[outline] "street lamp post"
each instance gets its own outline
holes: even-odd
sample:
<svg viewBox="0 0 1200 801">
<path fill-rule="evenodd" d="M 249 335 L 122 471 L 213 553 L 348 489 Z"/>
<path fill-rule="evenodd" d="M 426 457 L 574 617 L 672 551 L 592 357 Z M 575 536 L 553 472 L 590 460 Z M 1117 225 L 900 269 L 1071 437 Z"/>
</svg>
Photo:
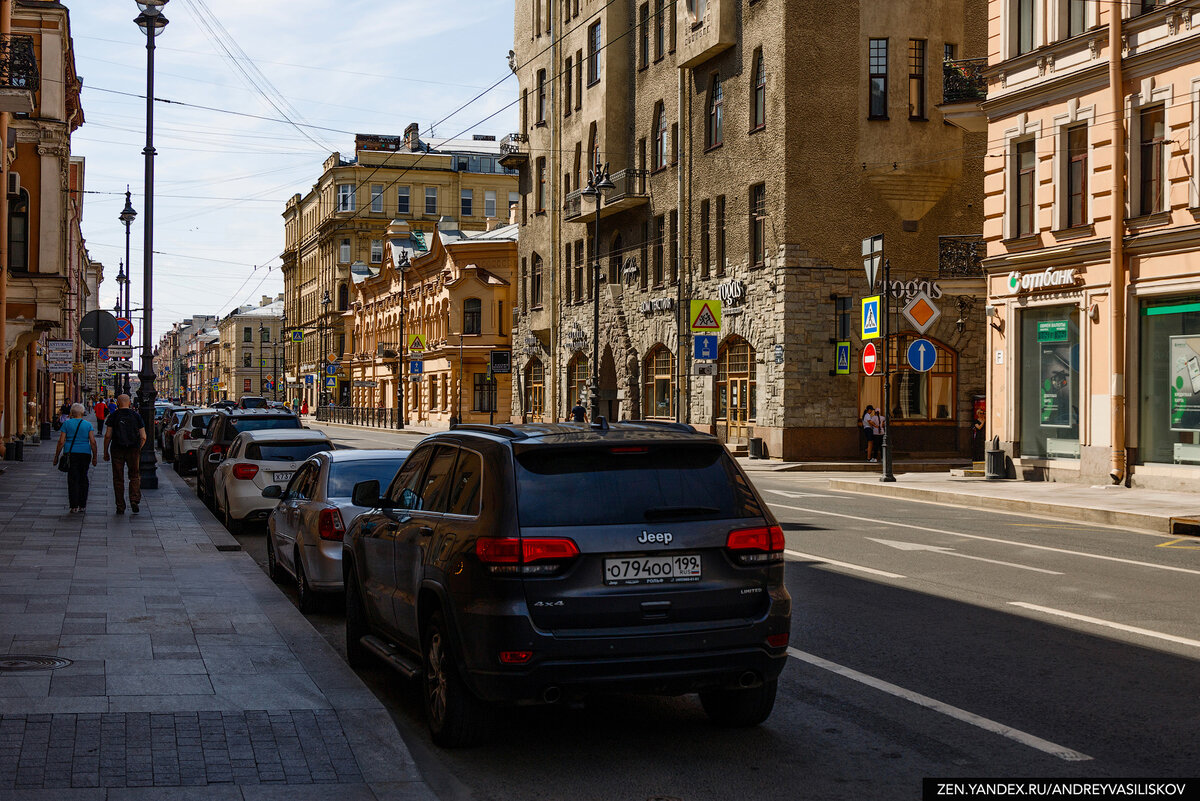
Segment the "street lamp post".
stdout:
<svg viewBox="0 0 1200 801">
<path fill-rule="evenodd" d="M 610 179 L 607 162 L 602 167 L 598 158 L 593 169 L 589 171 L 588 184 L 580 194 L 595 200 L 596 208 L 593 232 L 593 318 L 592 359 L 589 368 L 589 379 L 591 398 L 591 422 L 596 423 L 600 417 L 600 405 L 598 379 L 599 346 L 600 269 L 599 236 L 600 215 L 603 197 L 601 192 L 616 188 Z"/>
<path fill-rule="evenodd" d="M 168 0 L 137 0 L 136 4 L 141 12 L 134 20 L 146 35 L 147 62 L 146 125 L 144 207 L 146 216 L 144 224 L 143 325 L 142 361 L 138 394 L 140 412 L 148 433 L 153 430 L 154 408 L 156 398 L 152 332 L 153 286 L 153 194 L 155 150 L 153 144 L 154 93 L 154 62 L 155 38 L 167 26 L 168 21 L 162 11 Z M 156 489 L 158 485 L 153 437 L 147 436 L 140 460 L 141 486 L 146 489 Z"/>
<path fill-rule="evenodd" d="M 131 203 L 131 194 L 127 185 L 125 208 L 119 214 L 119 219 L 125 228 L 125 260 L 117 278 L 119 286 L 119 299 L 123 289 L 124 303 L 124 317 L 129 320 L 130 310 L 130 294 L 129 279 L 126 268 L 131 272 L 130 251 L 130 242 L 131 226 L 137 215 Z M 130 376 L 125 373 L 124 382 L 124 390 L 127 395 L 130 390 Z M 117 316 L 122 316 L 119 312 Z"/>
<path fill-rule="evenodd" d="M 401 297 L 399 321 L 400 329 L 400 340 L 398 348 L 398 356 L 399 364 L 397 386 L 397 428 L 401 430 L 405 429 L 406 414 L 404 386 L 405 380 L 404 370 L 405 366 L 407 344 L 405 328 L 406 295 L 404 282 L 405 274 L 410 268 L 411 264 L 407 252 L 402 250 L 399 261 L 397 265 L 400 273 L 400 291 Z"/>
<path fill-rule="evenodd" d="M 265 398 L 265 393 L 263 390 L 263 344 L 264 334 L 267 329 L 263 323 L 260 323 L 259 330 L 259 348 L 258 348 L 259 373 L 258 392 Z"/>
<path fill-rule="evenodd" d="M 321 351 L 317 360 L 319 385 L 318 390 L 318 398 L 326 401 L 325 405 L 329 405 L 329 398 L 326 389 L 326 370 L 325 366 L 327 349 L 326 336 L 326 329 L 328 308 L 332 301 L 329 292 L 325 290 L 321 301 L 322 313 L 320 323 L 321 345 Z M 318 409 L 322 404 L 318 403 Z"/>
</svg>

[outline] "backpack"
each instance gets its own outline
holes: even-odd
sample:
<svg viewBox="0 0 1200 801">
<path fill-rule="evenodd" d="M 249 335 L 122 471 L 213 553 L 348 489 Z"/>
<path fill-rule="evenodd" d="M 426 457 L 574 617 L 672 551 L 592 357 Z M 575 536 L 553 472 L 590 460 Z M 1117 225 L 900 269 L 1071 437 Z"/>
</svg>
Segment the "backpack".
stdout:
<svg viewBox="0 0 1200 801">
<path fill-rule="evenodd" d="M 121 412 L 112 414 L 108 423 L 112 431 L 113 444 L 119 449 L 128 449 L 138 447 L 140 438 L 138 432 L 142 426 L 140 417 L 131 410 L 121 410 Z"/>
</svg>

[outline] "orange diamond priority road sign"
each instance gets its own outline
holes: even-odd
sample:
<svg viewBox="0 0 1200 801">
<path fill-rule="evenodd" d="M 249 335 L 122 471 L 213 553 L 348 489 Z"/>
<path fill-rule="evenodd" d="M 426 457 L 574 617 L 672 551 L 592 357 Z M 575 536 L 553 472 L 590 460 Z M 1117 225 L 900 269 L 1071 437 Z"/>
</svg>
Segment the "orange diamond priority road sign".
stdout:
<svg viewBox="0 0 1200 801">
<path fill-rule="evenodd" d="M 719 332 L 721 327 L 721 304 L 719 300 L 691 300 L 690 305 L 690 329 L 693 333 L 704 332 Z"/>
<path fill-rule="evenodd" d="M 941 314 L 940 309 L 935 305 L 925 292 L 919 290 L 902 310 L 905 317 L 919 333 L 924 334 L 937 320 Z"/>
</svg>

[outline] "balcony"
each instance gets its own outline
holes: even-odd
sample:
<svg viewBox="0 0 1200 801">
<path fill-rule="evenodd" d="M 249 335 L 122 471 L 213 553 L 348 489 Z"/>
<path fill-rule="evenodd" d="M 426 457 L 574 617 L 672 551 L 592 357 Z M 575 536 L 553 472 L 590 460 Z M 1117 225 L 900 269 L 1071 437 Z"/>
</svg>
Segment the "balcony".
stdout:
<svg viewBox="0 0 1200 801">
<path fill-rule="evenodd" d="M 615 188 L 606 191 L 600 213 L 602 218 L 645 204 L 649 202 L 647 171 L 640 169 L 625 169 L 612 174 L 610 178 Z M 567 195 L 564 205 L 563 221 L 587 222 L 594 217 L 595 209 L 591 200 L 584 201 L 582 191 L 578 190 Z"/>
<path fill-rule="evenodd" d="M 528 138 L 524 133 L 510 133 L 503 138 L 500 143 L 500 163 L 503 167 L 511 169 L 518 169 L 526 165 L 529 157 Z"/>
<path fill-rule="evenodd" d="M 568 194 L 564 202 L 563 211 L 563 217 L 564 221 L 575 221 L 583 215 L 582 193 L 580 189 Z"/>
<path fill-rule="evenodd" d="M 982 264 L 986 249 L 981 235 L 965 235 L 963 236 L 939 236 L 939 278 L 952 280 L 957 279 L 977 279 L 985 276 Z"/>
<path fill-rule="evenodd" d="M 987 67 L 987 58 L 946 60 L 943 65 L 943 102 L 938 106 L 946 121 L 967 131 L 977 133 L 986 131 L 987 121 L 980 104 L 987 98 L 987 81 L 984 73 Z"/>
<path fill-rule="evenodd" d="M 34 108 L 34 94 L 39 88 L 39 73 L 32 37 L 21 35 L 0 35 L 0 110 L 12 113 L 31 113 Z"/>
</svg>

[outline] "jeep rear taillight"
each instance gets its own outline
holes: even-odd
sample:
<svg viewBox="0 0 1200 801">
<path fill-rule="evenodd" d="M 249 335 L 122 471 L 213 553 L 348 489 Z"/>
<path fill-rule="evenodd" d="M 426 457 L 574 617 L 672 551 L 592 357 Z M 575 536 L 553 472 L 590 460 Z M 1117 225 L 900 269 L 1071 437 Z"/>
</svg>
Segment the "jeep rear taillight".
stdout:
<svg viewBox="0 0 1200 801">
<path fill-rule="evenodd" d="M 318 520 L 318 529 L 319 537 L 323 540 L 342 541 L 345 533 L 345 528 L 339 510 L 332 508 L 321 509 Z"/>
<path fill-rule="evenodd" d="M 476 555 L 492 574 L 499 575 L 549 575 L 558 572 L 566 563 L 579 555 L 579 549 L 573 540 L 566 538 L 481 538 L 476 541 Z"/>
<path fill-rule="evenodd" d="M 728 533 L 726 546 L 738 563 L 747 566 L 782 561 L 785 542 L 782 528 L 777 526 L 759 527 L 734 530 Z"/>
</svg>

